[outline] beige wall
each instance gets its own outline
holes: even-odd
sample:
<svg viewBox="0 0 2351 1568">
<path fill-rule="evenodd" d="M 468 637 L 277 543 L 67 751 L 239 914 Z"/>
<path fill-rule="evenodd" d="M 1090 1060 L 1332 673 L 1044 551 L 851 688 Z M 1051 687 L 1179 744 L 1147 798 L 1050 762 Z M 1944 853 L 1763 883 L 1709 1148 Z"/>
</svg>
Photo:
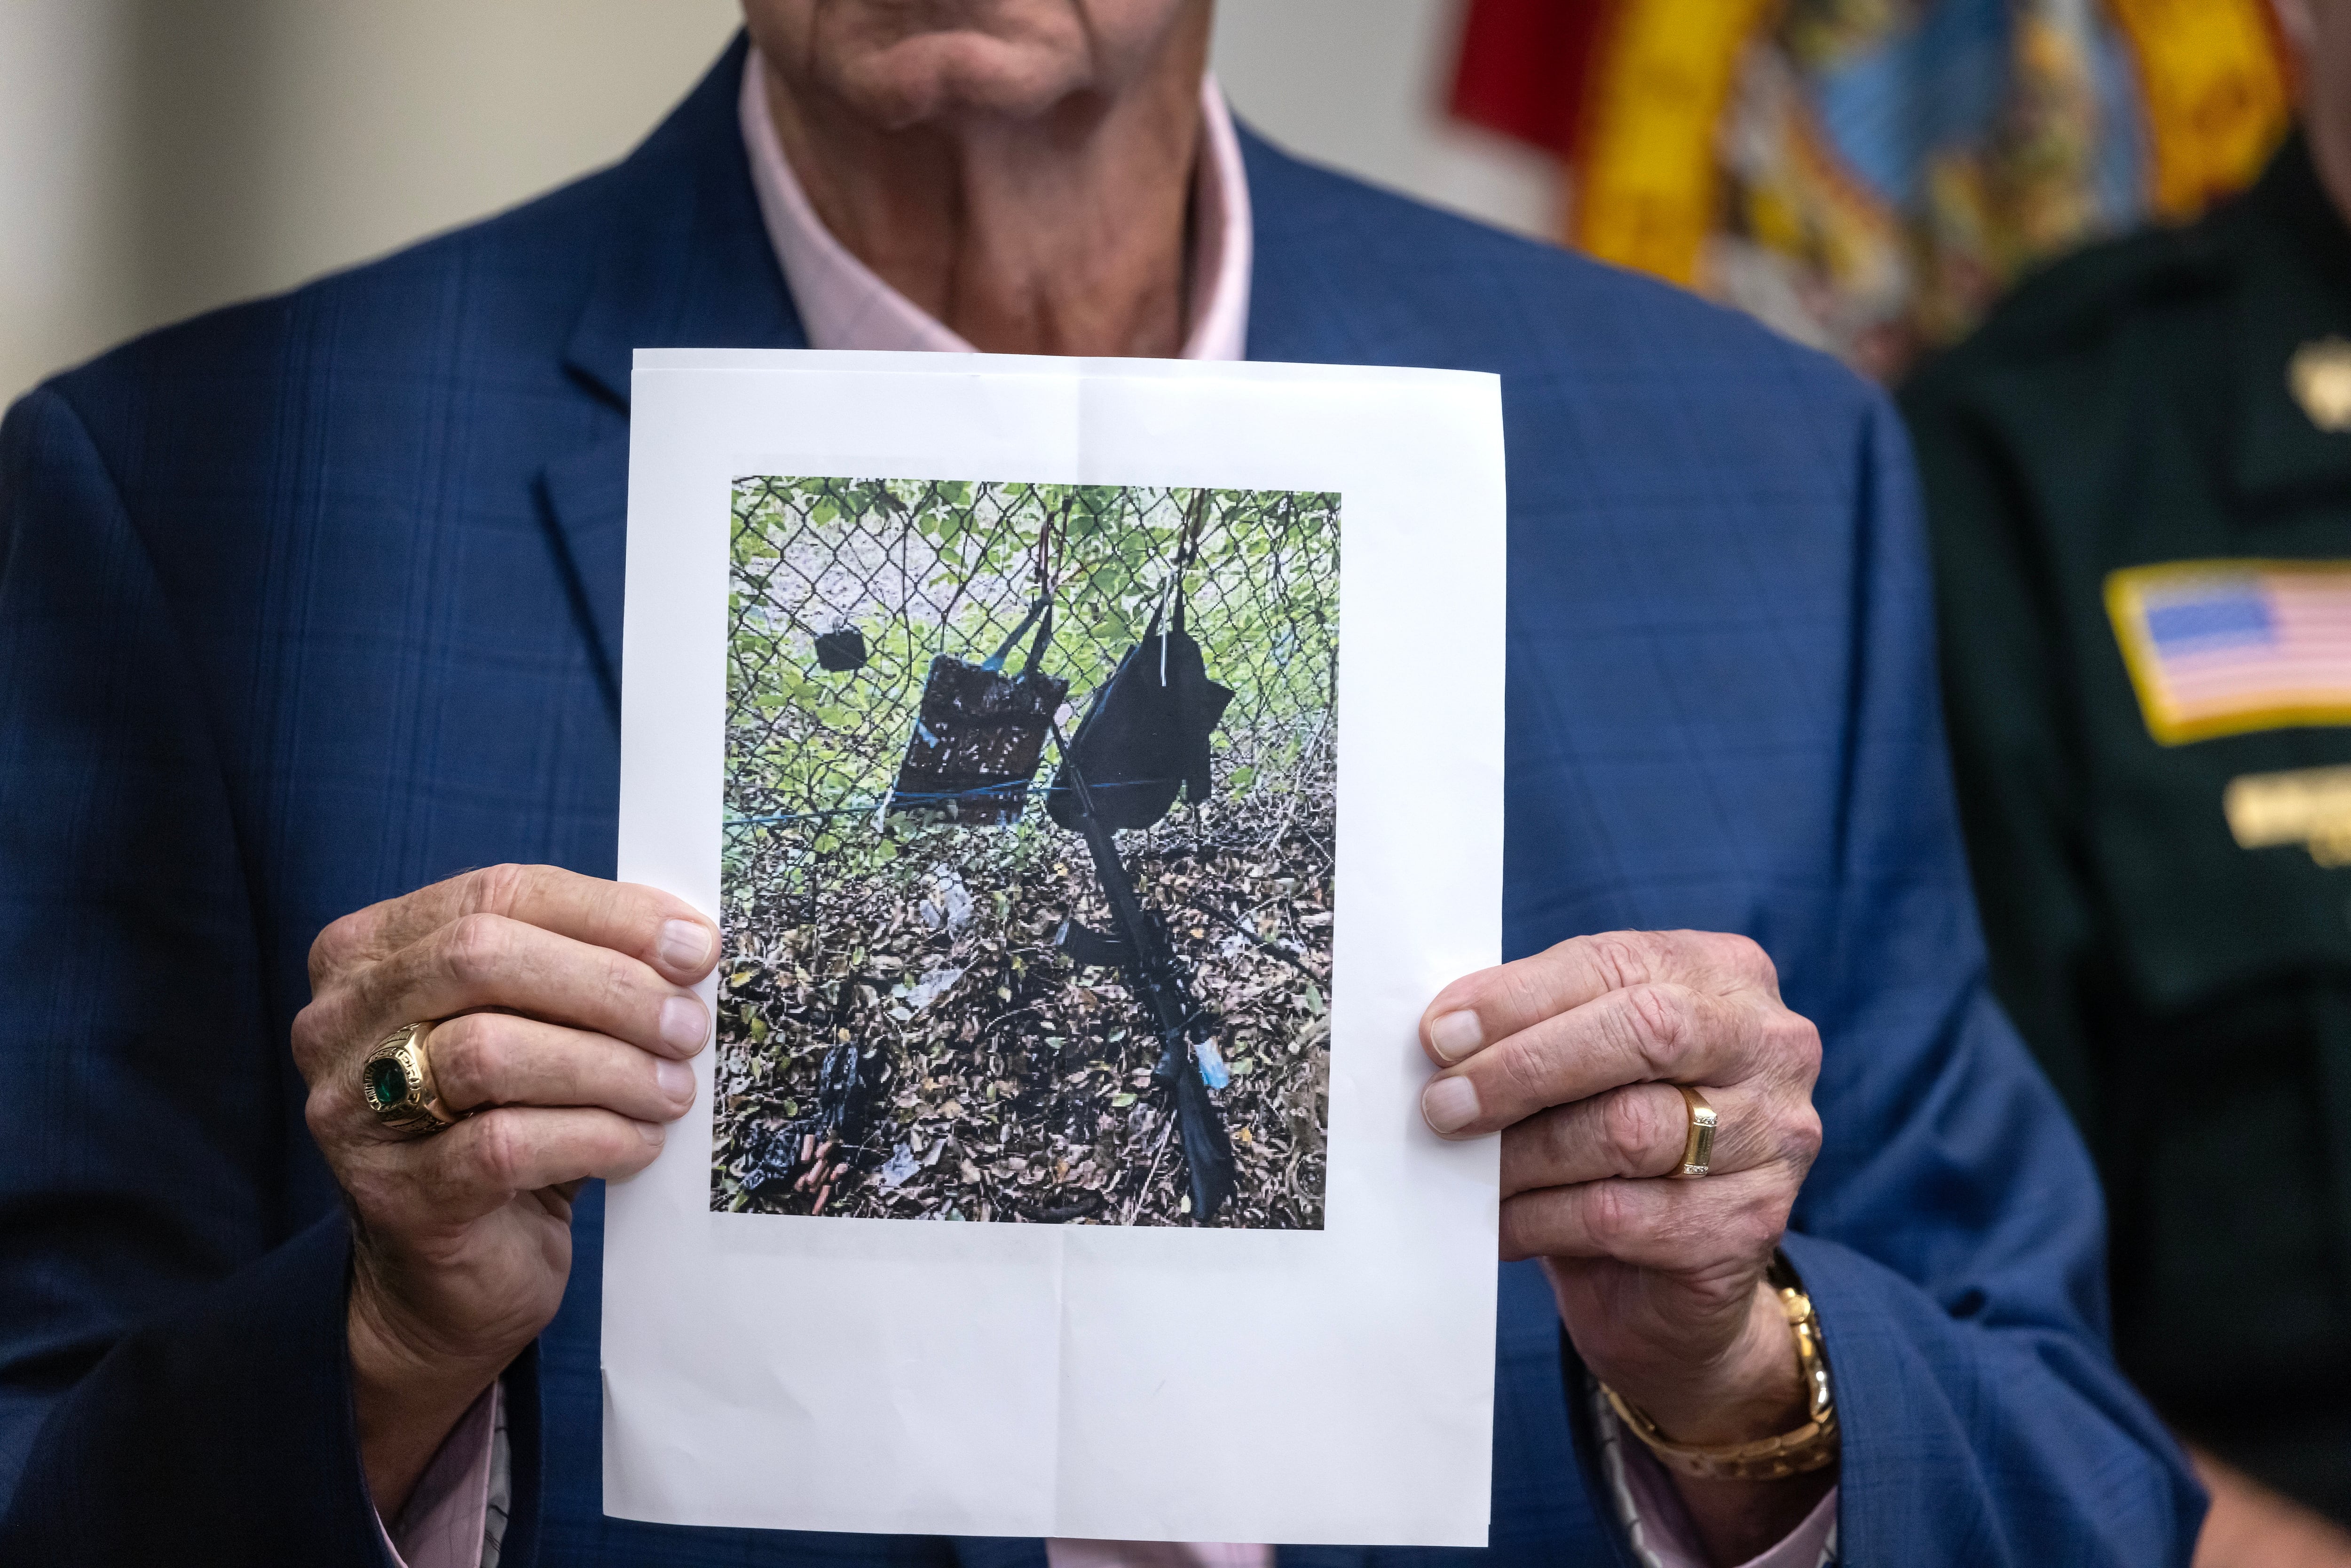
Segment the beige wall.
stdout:
<svg viewBox="0 0 2351 1568">
<path fill-rule="evenodd" d="M 1441 113 L 1455 57 L 1463 0 L 1220 0 L 1214 68 L 1238 113 L 1290 150 L 1501 225 L 1548 237 L 1553 232 L 1559 181 L 1552 160 L 1493 136 L 1452 123 Z"/>
<path fill-rule="evenodd" d="M 232 299 L 277 289 L 502 207 L 622 154 L 692 84 L 734 30 L 737 0 L 0 0 L 0 397 L 133 332 Z M 1435 109 L 1452 47 L 1457 0 L 1222 0 L 1216 67 L 1241 113 L 1295 149 L 1502 222 L 1539 230 L 1549 222 L 1552 182 L 1544 161 L 1443 124 Z"/>
<path fill-rule="evenodd" d="M 120 172 L 127 154 L 120 118 L 96 109 L 122 73 L 124 48 L 109 0 L 0 0 L 0 399 L 49 367 L 62 363 L 120 333 L 131 319 L 121 306 L 136 290 Z"/>
</svg>

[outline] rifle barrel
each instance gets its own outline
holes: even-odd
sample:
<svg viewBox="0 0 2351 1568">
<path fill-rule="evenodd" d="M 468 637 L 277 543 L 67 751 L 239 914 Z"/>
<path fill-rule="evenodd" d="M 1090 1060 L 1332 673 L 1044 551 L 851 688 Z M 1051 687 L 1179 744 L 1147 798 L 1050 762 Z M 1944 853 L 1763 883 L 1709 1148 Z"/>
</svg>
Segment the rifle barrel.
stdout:
<svg viewBox="0 0 2351 1568">
<path fill-rule="evenodd" d="M 1197 1122 L 1194 1134 L 1223 1149 L 1220 1171 L 1213 1175 L 1192 1157 L 1187 1138 L 1186 1160 L 1196 1217 L 1204 1222 L 1212 1218 L 1231 1188 L 1229 1145 L 1191 1055 L 1188 1028 L 1199 1010 L 1158 930 L 1146 915 L 1109 828 L 1094 813 L 1091 789 L 1072 762 L 1057 721 L 1051 729 L 1062 758 L 1062 768 L 1079 802 L 1079 826 L 1114 917 L 1124 935 L 1131 958 L 1123 967 L 1132 988 L 1141 994 L 1166 1053 L 1171 1053 L 1177 1078 L 1171 1087 L 1176 1124 Z"/>
</svg>

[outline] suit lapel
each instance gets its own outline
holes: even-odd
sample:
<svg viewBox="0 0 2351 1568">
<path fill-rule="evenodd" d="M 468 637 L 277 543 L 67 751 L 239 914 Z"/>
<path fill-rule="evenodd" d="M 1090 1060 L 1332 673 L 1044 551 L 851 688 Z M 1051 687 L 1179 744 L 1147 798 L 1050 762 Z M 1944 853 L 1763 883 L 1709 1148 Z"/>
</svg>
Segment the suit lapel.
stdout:
<svg viewBox="0 0 2351 1568">
<path fill-rule="evenodd" d="M 575 618 L 586 634 L 605 704 L 616 725 L 619 714 L 620 642 L 626 537 L 627 430 L 623 423 L 617 434 L 548 464 L 538 477 L 538 497 Z"/>
<path fill-rule="evenodd" d="M 1450 368 L 1461 365 L 1459 345 L 1444 339 L 1427 313 L 1399 296 L 1395 281 L 1427 257 L 1401 246 L 1382 222 L 1387 204 L 1365 202 L 1361 189 L 1291 157 L 1243 124 L 1238 131 L 1250 197 L 1255 242 L 1247 345 L 1251 361 Z"/>
<path fill-rule="evenodd" d="M 1308 172 L 1247 126 L 1237 126 L 1249 187 L 1254 233 L 1248 352 L 1253 361 L 1308 363 L 1379 363 L 1378 348 L 1359 329 L 1360 314 L 1351 308 L 1345 278 L 1334 276 L 1327 261 L 1334 243 L 1344 244 L 1348 214 L 1331 211 Z"/>
<path fill-rule="evenodd" d="M 594 652 L 606 700 L 617 723 L 626 524 L 627 425 L 632 357 L 638 348 L 805 348 L 806 339 L 758 213 L 735 107 L 748 44 L 741 34 L 684 103 L 612 176 L 623 188 L 590 292 L 565 347 L 566 372 L 610 414 L 591 442 L 549 463 L 538 476 L 538 497 L 575 608 Z"/>
</svg>

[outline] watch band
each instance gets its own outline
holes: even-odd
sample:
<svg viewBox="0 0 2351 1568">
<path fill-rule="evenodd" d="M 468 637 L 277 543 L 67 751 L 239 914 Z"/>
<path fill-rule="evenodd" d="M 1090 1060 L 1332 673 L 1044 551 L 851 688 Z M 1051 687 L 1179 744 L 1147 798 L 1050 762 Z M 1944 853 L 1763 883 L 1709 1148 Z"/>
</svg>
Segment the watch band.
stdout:
<svg viewBox="0 0 2351 1568">
<path fill-rule="evenodd" d="M 1778 1291 L 1782 1311 L 1792 1331 L 1807 1401 L 1807 1420 L 1788 1432 L 1750 1442 L 1716 1446 L 1682 1445 L 1668 1438 L 1649 1416 L 1603 1383 L 1600 1389 L 1619 1420 L 1672 1472 L 1698 1479 L 1776 1480 L 1825 1468 L 1840 1457 L 1840 1435 L 1828 1365 L 1815 1310 L 1783 1259 L 1775 1257 L 1768 1280 Z"/>
</svg>

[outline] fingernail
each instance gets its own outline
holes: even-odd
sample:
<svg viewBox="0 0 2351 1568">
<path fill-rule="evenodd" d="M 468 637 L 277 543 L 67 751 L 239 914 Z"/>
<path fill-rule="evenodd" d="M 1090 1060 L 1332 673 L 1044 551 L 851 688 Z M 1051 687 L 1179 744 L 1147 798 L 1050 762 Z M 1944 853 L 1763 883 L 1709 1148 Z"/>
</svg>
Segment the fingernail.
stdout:
<svg viewBox="0 0 2351 1568">
<path fill-rule="evenodd" d="M 1460 1010 L 1439 1015 L 1428 1024 L 1428 1037 L 1435 1052 L 1447 1064 L 1458 1062 L 1482 1047 L 1484 1040 L 1481 1024 L 1475 1011 Z"/>
<path fill-rule="evenodd" d="M 690 1102 L 695 1086 L 694 1072 L 684 1062 L 665 1059 L 656 1059 L 654 1070 L 658 1087 L 665 1097 L 682 1104 Z"/>
<path fill-rule="evenodd" d="M 707 928 L 695 922 L 674 919 L 663 924 L 657 942 L 657 951 L 663 961 L 672 968 L 689 972 L 698 970 L 710 955 L 711 936 Z"/>
<path fill-rule="evenodd" d="M 663 1003 L 660 1017 L 660 1033 L 664 1041 L 677 1050 L 690 1053 L 699 1050 L 706 1036 L 708 1024 L 706 1012 L 695 998 L 674 995 Z"/>
<path fill-rule="evenodd" d="M 659 1123 L 633 1123 L 642 1138 L 648 1144 L 659 1146 L 664 1140 L 664 1129 Z"/>
<path fill-rule="evenodd" d="M 1476 1088 L 1466 1077 L 1438 1077 L 1425 1088 L 1422 1098 L 1423 1116 L 1432 1130 L 1441 1134 L 1450 1134 L 1476 1120 L 1479 1113 L 1479 1103 Z"/>
</svg>

